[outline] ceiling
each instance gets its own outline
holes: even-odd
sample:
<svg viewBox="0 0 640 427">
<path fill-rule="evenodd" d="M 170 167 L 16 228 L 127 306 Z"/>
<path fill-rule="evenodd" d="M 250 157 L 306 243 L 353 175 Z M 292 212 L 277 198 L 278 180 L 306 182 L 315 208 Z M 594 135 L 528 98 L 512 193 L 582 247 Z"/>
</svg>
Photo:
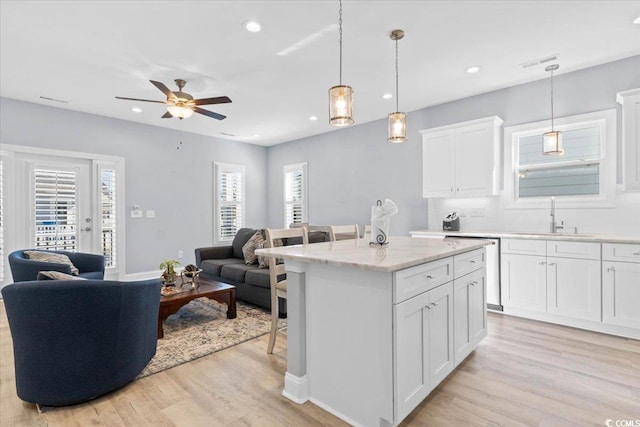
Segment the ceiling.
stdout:
<svg viewBox="0 0 640 427">
<path fill-rule="evenodd" d="M 267 146 L 334 130 L 328 123 L 328 88 L 339 83 L 338 1 L 1 1 L 0 6 L 0 96 L 174 129 Z M 408 111 L 547 77 L 544 64 L 523 68 L 523 63 L 557 54 L 560 67 L 558 74 L 640 54 L 640 25 L 632 23 L 640 14 L 640 1 L 359 1 L 344 0 L 343 82 L 355 88 L 354 115 L 357 124 L 384 118 L 395 109 L 395 49 L 388 33 L 397 28 L 405 30 L 405 38 L 399 42 L 400 111 Z M 198 114 L 186 120 L 160 119 L 166 108 L 160 104 L 115 100 L 115 96 L 164 100 L 164 95 L 148 81 L 157 79 L 175 91 L 174 78 L 187 79 L 185 90 L 197 98 L 228 95 L 233 103 L 204 107 L 229 117 L 221 122 Z M 241 25 L 247 20 L 259 20 L 263 31 L 250 33 Z M 466 67 L 480 65 L 480 73 L 466 74 Z M 381 99 L 386 92 L 394 94 L 394 100 Z M 131 112 L 133 106 L 141 107 L 142 113 Z M 314 114 L 318 121 L 308 120 Z"/>
</svg>

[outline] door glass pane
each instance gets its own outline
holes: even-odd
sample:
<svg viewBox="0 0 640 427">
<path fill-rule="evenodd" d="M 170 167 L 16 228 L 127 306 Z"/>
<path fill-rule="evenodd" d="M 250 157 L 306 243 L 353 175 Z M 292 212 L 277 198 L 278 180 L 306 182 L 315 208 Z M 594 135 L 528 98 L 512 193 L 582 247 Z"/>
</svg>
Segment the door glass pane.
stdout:
<svg viewBox="0 0 640 427">
<path fill-rule="evenodd" d="M 34 192 L 33 196 L 34 210 L 34 247 L 41 249 L 77 251 L 77 196 L 76 185 L 77 179 L 76 172 L 54 170 L 34 169 Z"/>
</svg>

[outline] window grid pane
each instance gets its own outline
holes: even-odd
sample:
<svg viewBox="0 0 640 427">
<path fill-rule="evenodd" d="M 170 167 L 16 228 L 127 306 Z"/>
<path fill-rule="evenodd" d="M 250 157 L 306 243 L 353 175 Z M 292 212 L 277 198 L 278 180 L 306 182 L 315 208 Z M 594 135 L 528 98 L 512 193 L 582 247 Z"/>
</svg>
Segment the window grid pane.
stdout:
<svg viewBox="0 0 640 427">
<path fill-rule="evenodd" d="M 58 250 L 77 251 L 77 245 L 76 237 L 77 229 L 76 173 L 71 171 L 63 171 L 36 169 L 34 173 L 34 226 L 34 244 L 36 248 L 48 250 Z"/>
</svg>

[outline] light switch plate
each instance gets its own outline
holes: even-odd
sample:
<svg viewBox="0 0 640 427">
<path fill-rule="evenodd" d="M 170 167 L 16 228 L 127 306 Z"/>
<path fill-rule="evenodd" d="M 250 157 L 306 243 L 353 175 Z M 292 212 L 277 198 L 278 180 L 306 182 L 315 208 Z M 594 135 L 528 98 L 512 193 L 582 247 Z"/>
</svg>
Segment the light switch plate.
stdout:
<svg viewBox="0 0 640 427">
<path fill-rule="evenodd" d="M 130 214 L 131 218 L 138 219 L 143 217 L 143 215 L 142 210 L 138 209 L 132 209 L 130 212 Z"/>
<path fill-rule="evenodd" d="M 146 217 L 149 218 L 155 218 L 155 210 L 146 210 Z"/>
</svg>

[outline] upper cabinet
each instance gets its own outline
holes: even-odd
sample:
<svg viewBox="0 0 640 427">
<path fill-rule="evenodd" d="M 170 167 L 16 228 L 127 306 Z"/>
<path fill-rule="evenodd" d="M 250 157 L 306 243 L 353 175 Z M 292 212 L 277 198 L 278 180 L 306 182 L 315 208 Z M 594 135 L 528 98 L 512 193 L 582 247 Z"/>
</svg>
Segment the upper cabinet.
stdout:
<svg viewBox="0 0 640 427">
<path fill-rule="evenodd" d="M 622 105 L 622 113 L 623 153 L 622 157 L 624 164 L 623 168 L 624 184 L 625 191 L 640 191 L 640 88 L 617 93 L 617 102 Z"/>
<path fill-rule="evenodd" d="M 499 167 L 500 129 L 503 122 L 499 117 L 494 116 L 421 131 L 423 141 L 423 198 L 477 197 L 499 195 Z"/>
</svg>

